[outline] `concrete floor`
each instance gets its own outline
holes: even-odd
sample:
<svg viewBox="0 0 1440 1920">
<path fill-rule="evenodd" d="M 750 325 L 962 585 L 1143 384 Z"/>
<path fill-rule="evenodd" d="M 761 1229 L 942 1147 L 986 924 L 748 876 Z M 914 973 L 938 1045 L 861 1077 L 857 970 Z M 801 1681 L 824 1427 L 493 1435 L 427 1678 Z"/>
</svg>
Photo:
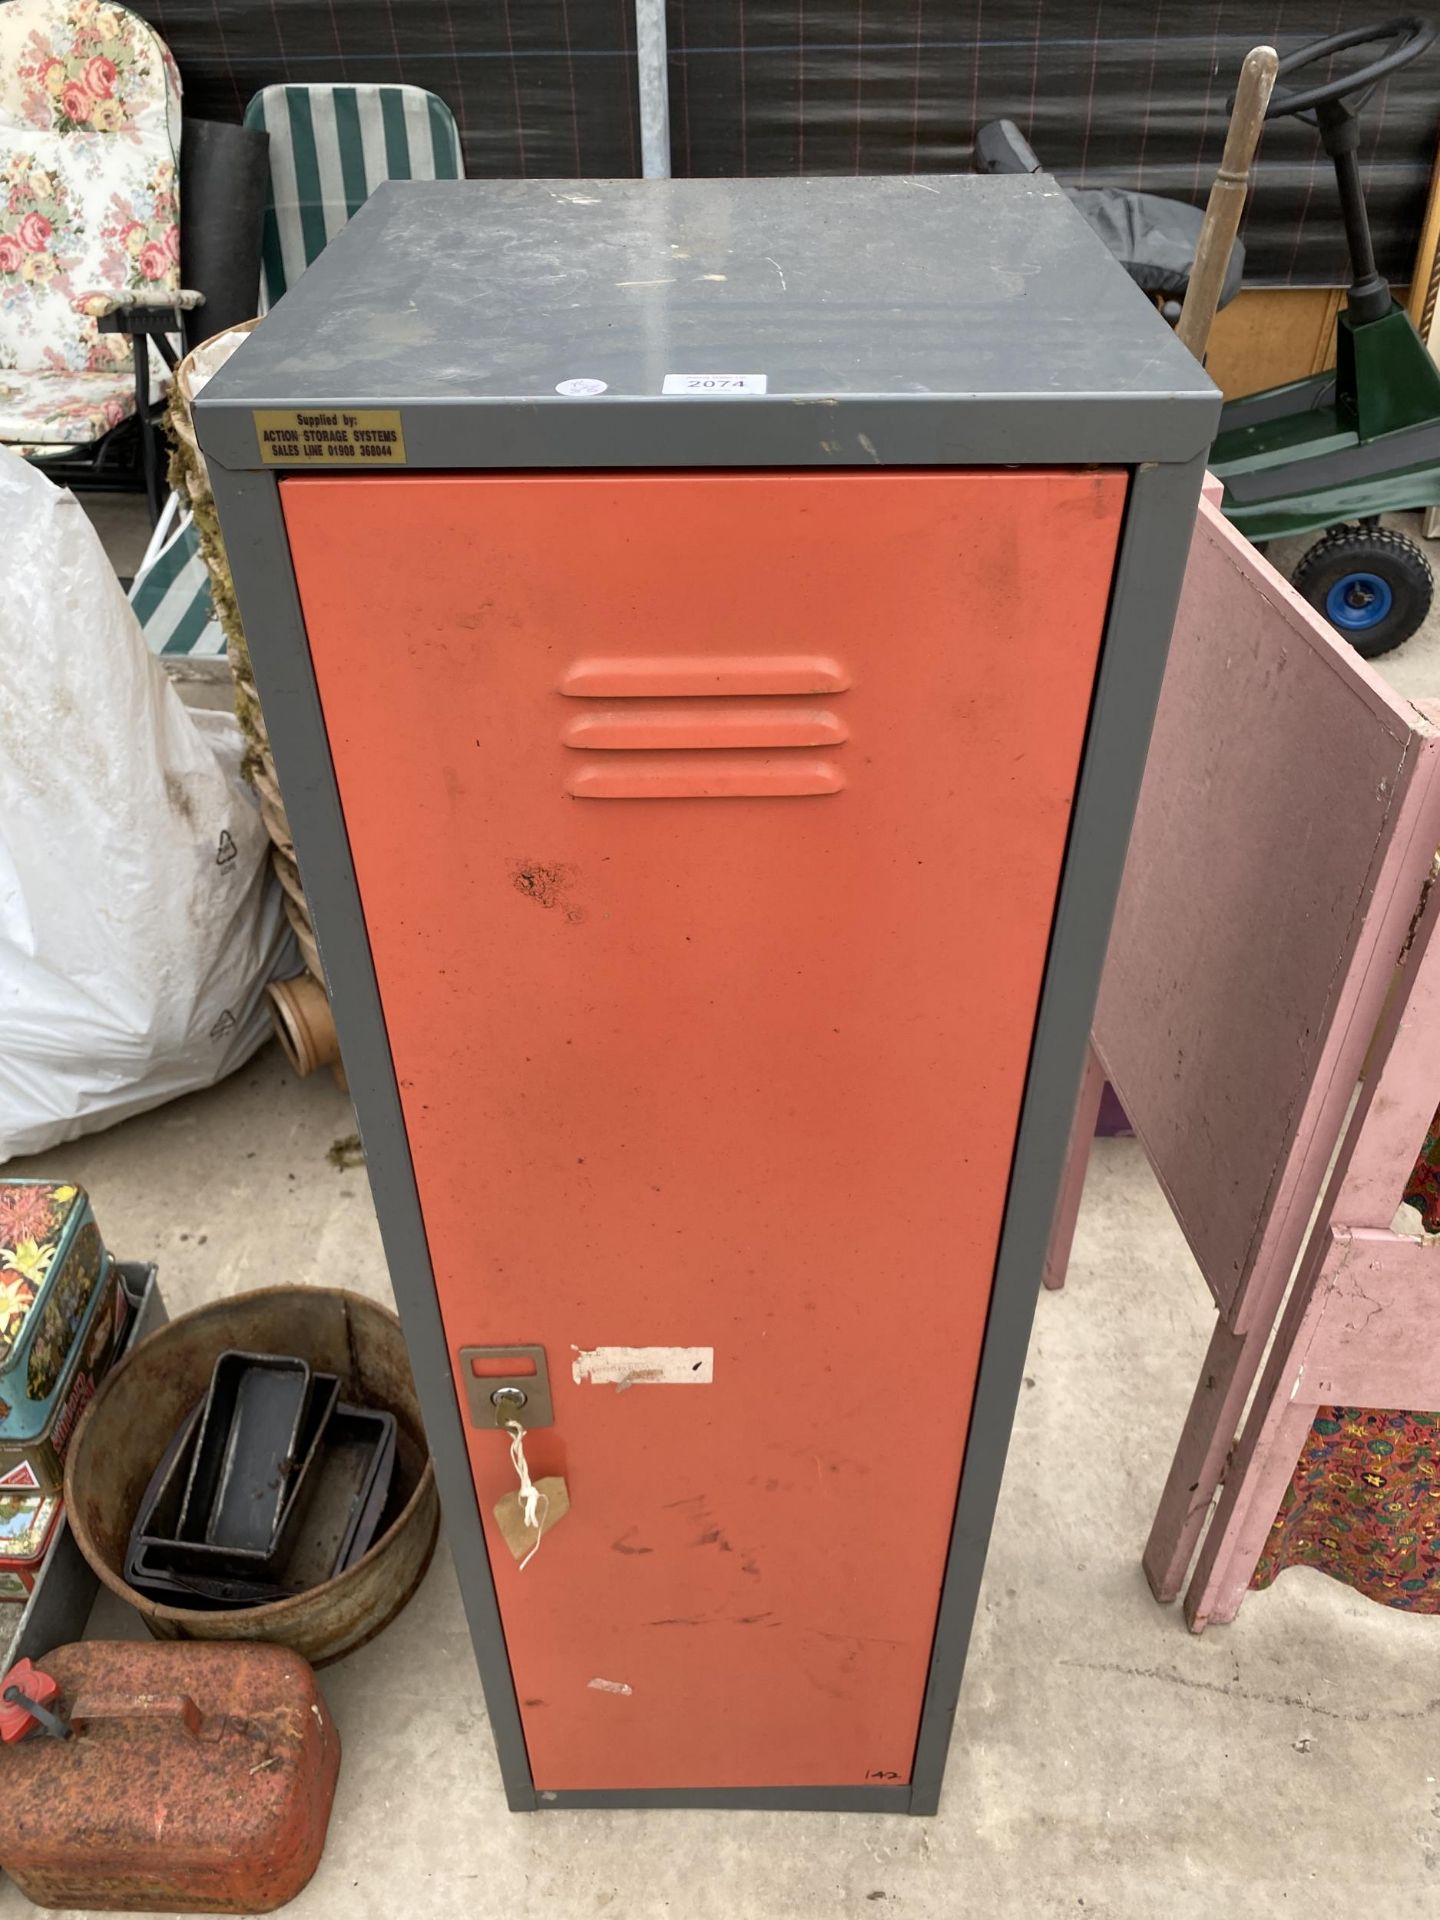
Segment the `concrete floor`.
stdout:
<svg viewBox="0 0 1440 1920">
<path fill-rule="evenodd" d="M 1236 1623 L 1197 1639 L 1149 1597 L 1137 1558 L 1212 1322 L 1208 1296 L 1136 1145 L 1098 1143 L 1067 1289 L 1041 1298 L 939 1818 L 928 1822 L 886 1817 L 670 1813 L 509 1815 L 502 1799 L 451 1566 L 444 1548 L 414 1604 L 379 1640 L 323 1677 L 346 1751 L 327 1854 L 296 1919 L 422 1911 L 432 1920 L 508 1914 L 818 1920 L 886 1905 L 935 1920 L 1104 1916 L 1104 1920 L 1277 1915 L 1328 1920 L 1347 1910 L 1427 1911 L 1440 1896 L 1440 1698 L 1429 1663 L 1440 1653 L 1440 1621 L 1393 1614 L 1304 1569 L 1248 1600 Z M 170 1311 L 275 1280 L 338 1281 L 384 1298 L 387 1281 L 363 1172 L 336 1172 L 325 1151 L 352 1126 L 347 1103 L 326 1077 L 296 1084 L 273 1046 L 226 1084 L 6 1172 L 63 1173 L 89 1187 L 107 1238 L 123 1256 L 157 1259 Z M 1440 620 L 1386 665 L 1409 693 L 1440 689 Z M 108 1600 L 96 1610 L 94 1632 L 134 1633 L 133 1619 Z M 0 1917 L 29 1910 L 6 1885 Z"/>
<path fill-rule="evenodd" d="M 101 537 L 116 572 L 126 578 L 133 578 L 146 549 L 151 533 L 148 504 L 144 496 L 133 492 L 97 492 L 77 495 Z"/>
<path fill-rule="evenodd" d="M 920 1916 L 1109 1916 L 1324 1915 L 1377 1898 L 1414 1908 L 1440 1895 L 1440 1698 L 1426 1669 L 1440 1647 L 1440 1622 L 1392 1614 L 1303 1569 L 1248 1602 L 1235 1626 L 1195 1639 L 1148 1595 L 1137 1556 L 1211 1323 L 1207 1296 L 1137 1148 L 1125 1141 L 1098 1144 L 1068 1288 L 1041 1301 L 940 1815 L 935 1819 L 670 1813 L 509 1815 L 503 1803 L 451 1566 L 443 1549 L 417 1600 L 379 1640 L 323 1677 L 346 1747 L 329 1849 L 296 1920 L 423 1910 L 433 1920 L 606 1913 L 730 1920 L 737 1910 L 816 1920 L 888 1900 Z M 273 1045 L 226 1084 L 6 1172 L 64 1173 L 89 1187 L 107 1238 L 124 1255 L 157 1259 L 170 1311 L 276 1280 L 337 1281 L 384 1298 L 388 1282 L 362 1172 L 337 1173 L 325 1151 L 351 1125 L 347 1103 L 326 1077 L 296 1083 Z M 91 1630 L 132 1634 L 134 1619 L 107 1598 Z M 25 1910 L 7 1887 L 0 1916 Z"/>
</svg>

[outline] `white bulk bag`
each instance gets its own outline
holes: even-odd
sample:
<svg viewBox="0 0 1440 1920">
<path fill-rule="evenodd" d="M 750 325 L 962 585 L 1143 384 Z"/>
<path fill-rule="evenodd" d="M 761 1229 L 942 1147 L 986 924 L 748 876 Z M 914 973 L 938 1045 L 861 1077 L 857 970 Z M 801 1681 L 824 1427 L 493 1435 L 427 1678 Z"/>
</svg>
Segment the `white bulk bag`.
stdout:
<svg viewBox="0 0 1440 1920">
<path fill-rule="evenodd" d="M 241 735 L 233 716 L 187 713 L 152 653 L 80 504 L 22 459 L 0 448 L 0 1160 L 48 1147 L 214 1082 L 246 1060 L 271 1031 L 263 990 L 270 977 L 299 968 L 253 796 L 240 778 Z"/>
</svg>

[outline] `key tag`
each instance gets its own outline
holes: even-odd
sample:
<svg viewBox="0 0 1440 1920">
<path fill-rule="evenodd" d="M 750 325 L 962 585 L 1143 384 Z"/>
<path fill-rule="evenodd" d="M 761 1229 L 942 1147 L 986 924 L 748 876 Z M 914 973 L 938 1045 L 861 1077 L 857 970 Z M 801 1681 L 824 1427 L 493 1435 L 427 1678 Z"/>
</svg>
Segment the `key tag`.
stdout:
<svg viewBox="0 0 1440 1920">
<path fill-rule="evenodd" d="M 517 1419 L 506 1420 L 503 1416 L 506 1410 L 500 1396 L 504 1389 L 494 1397 L 501 1414 L 499 1425 L 510 1437 L 510 1457 L 518 1478 L 518 1489 L 503 1496 L 493 1509 L 494 1519 L 522 1572 L 538 1550 L 544 1535 L 569 1512 L 569 1498 L 563 1476 L 543 1476 L 538 1482 L 531 1479 L 524 1449 L 524 1429 Z"/>
</svg>

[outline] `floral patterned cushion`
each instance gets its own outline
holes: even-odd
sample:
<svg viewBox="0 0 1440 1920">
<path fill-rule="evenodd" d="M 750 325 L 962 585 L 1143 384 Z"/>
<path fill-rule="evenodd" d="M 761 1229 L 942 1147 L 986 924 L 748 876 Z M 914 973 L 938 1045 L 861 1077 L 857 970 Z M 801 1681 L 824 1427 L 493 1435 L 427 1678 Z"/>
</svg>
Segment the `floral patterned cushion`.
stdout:
<svg viewBox="0 0 1440 1920">
<path fill-rule="evenodd" d="M 0 6 L 0 373 L 113 374 L 130 364 L 131 347 L 122 335 L 99 333 L 85 296 L 179 291 L 178 181 L 179 81 L 167 50 L 144 21 L 125 10 L 92 0 L 5 0 Z"/>
<path fill-rule="evenodd" d="M 63 134 L 85 131 L 161 135 L 177 151 L 181 132 L 180 80 L 168 49 L 148 24 L 122 6 L 104 4 L 102 0 L 7 0 L 0 7 L 0 125 Z"/>
<path fill-rule="evenodd" d="M 134 377 L 127 365 L 114 369 L 83 372 L 0 372 L 0 441 L 17 451 L 30 452 L 91 443 L 135 411 Z"/>
</svg>

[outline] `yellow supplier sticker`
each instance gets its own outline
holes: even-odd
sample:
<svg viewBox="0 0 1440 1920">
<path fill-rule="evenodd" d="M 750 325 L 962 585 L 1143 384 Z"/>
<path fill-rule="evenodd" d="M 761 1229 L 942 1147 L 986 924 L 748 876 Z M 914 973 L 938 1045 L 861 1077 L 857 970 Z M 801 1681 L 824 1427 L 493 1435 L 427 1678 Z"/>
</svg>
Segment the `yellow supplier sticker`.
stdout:
<svg viewBox="0 0 1440 1920">
<path fill-rule="evenodd" d="M 254 415 L 260 457 L 265 464 L 405 465 L 406 452 L 399 410 L 366 410 L 356 411 L 319 409 L 315 410 L 259 410 Z"/>
</svg>

